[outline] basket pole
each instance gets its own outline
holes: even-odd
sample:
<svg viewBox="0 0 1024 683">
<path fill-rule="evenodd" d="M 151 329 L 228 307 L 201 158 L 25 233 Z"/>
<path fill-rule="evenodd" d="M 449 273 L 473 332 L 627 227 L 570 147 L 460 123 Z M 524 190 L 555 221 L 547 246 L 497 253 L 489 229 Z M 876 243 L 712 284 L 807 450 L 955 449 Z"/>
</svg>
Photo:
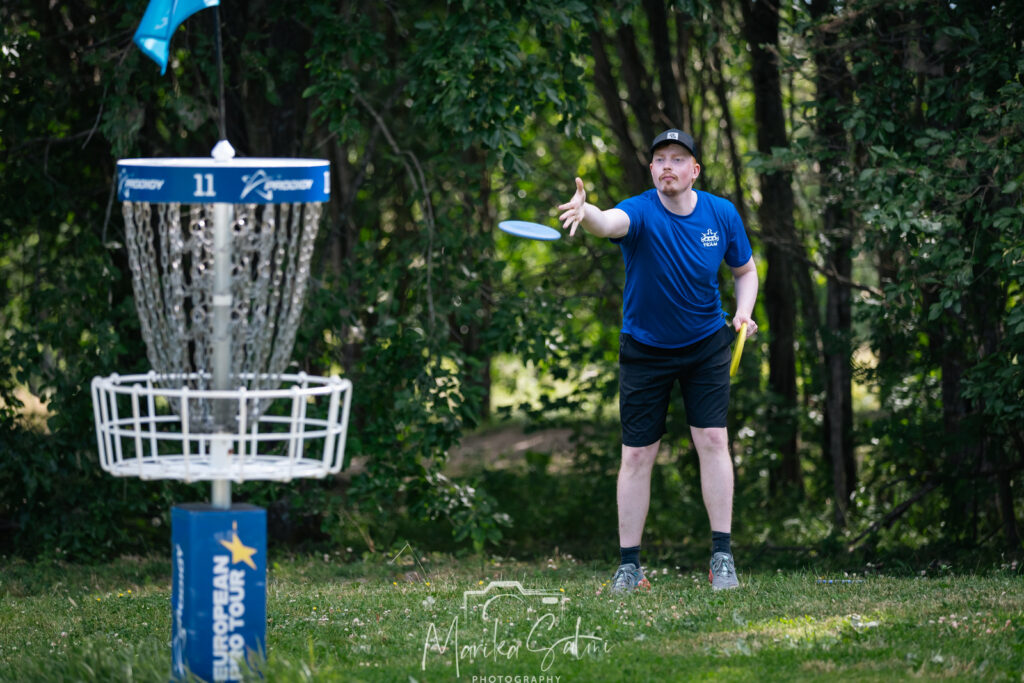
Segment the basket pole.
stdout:
<svg viewBox="0 0 1024 683">
<path fill-rule="evenodd" d="M 212 296 L 213 336 L 212 345 L 212 380 L 214 390 L 230 390 L 230 376 L 232 355 L 230 326 L 232 304 L 231 277 L 232 243 L 231 228 L 233 205 L 225 203 L 214 203 L 214 282 Z M 232 420 L 233 401 L 217 398 L 214 402 L 214 417 L 217 432 L 211 442 L 211 463 L 215 468 L 225 469 L 228 461 L 231 438 L 229 427 Z M 229 478 L 212 481 L 211 503 L 215 508 L 229 509 L 231 505 L 231 484 Z"/>
</svg>

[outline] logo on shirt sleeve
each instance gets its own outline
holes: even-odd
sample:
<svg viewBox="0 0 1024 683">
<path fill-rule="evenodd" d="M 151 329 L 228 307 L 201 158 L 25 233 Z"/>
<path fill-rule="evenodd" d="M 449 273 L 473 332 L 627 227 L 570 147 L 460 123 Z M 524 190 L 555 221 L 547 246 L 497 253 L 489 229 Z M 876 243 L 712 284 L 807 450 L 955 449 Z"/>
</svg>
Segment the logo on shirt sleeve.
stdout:
<svg viewBox="0 0 1024 683">
<path fill-rule="evenodd" d="M 711 229 L 707 229 L 709 230 L 701 236 L 701 241 L 704 247 L 716 247 L 719 243 L 719 235 Z"/>
</svg>

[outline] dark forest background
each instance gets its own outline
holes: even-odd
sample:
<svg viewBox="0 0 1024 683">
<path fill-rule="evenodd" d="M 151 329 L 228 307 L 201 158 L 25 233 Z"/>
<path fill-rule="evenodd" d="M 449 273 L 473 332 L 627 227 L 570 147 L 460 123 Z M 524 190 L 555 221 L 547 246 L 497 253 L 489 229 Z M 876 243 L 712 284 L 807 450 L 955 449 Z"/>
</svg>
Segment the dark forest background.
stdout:
<svg viewBox="0 0 1024 683">
<path fill-rule="evenodd" d="M 693 132 L 705 166 L 697 187 L 732 199 L 749 229 L 761 273 L 760 335 L 747 347 L 733 393 L 730 436 L 737 475 L 735 542 L 751 557 L 927 558 L 954 553 L 1021 554 L 1024 453 L 1024 3 L 861 0 L 776 2 L 507 0 L 402 3 L 255 0 L 222 4 L 228 137 L 241 155 L 329 158 L 333 182 L 294 358 L 297 369 L 349 377 L 356 385 L 349 450 L 356 464 L 335 480 L 239 485 L 235 497 L 269 507 L 272 542 L 297 549 L 335 543 L 375 552 L 412 542 L 425 548 L 524 554 L 566 551 L 603 557 L 615 542 L 614 475 L 618 465 L 617 348 L 623 266 L 616 246 L 587 236 L 541 245 L 508 237 L 495 228 L 506 217 L 554 223 L 554 206 L 571 197 L 573 176 L 584 177 L 591 201 L 605 208 L 650 186 L 646 148 L 657 133 L 673 125 Z M 205 487 L 114 479 L 99 471 L 88 388 L 92 376 L 146 370 L 113 181 L 118 157 L 206 156 L 219 136 L 213 11 L 196 13 L 175 35 L 166 76 L 130 42 L 146 3 L 126 0 L 12 0 L 0 14 L 0 553 L 88 560 L 166 546 L 170 504 L 207 497 Z M 665 556 L 706 549 L 706 523 L 685 421 L 675 417 L 657 471 L 645 546 Z M 568 458 L 533 451 L 516 467 L 451 474 L 445 457 L 467 433 L 512 424 L 573 430 Z M 511 386 L 529 381 L 540 398 L 526 402 Z M 731 278 L 722 274 L 726 310 L 732 305 Z"/>
</svg>

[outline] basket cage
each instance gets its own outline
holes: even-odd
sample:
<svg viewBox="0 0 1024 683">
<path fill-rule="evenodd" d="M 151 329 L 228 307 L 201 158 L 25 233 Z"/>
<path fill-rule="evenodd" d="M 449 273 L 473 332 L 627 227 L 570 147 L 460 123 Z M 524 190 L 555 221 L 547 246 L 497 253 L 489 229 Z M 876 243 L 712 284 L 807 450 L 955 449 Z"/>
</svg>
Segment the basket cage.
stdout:
<svg viewBox="0 0 1024 683">
<path fill-rule="evenodd" d="M 216 250 L 214 228 L 215 205 L 124 201 L 122 207 L 126 228 L 127 251 L 135 290 L 135 302 L 149 362 L 156 374 L 155 386 L 169 390 L 186 386 L 196 392 L 184 412 L 173 391 L 165 397 L 175 414 L 187 414 L 191 434 L 238 430 L 238 416 L 244 412 L 250 420 L 258 419 L 268 408 L 268 399 L 259 397 L 258 390 L 278 387 L 291 355 L 302 309 L 322 205 L 318 203 L 233 204 L 230 222 L 230 321 L 226 329 L 216 330 L 213 316 Z M 227 337 L 230 350 L 229 385 L 250 391 L 244 410 L 225 410 L 203 392 L 216 386 L 209 370 L 214 362 L 215 347 Z"/>
<path fill-rule="evenodd" d="M 284 373 L 272 379 L 278 388 L 247 389 L 244 384 L 232 391 L 189 388 L 209 382 L 209 378 L 152 373 L 94 378 L 92 388 L 100 463 L 103 469 L 117 476 L 135 476 L 145 479 L 220 480 L 242 481 L 256 479 L 286 481 L 298 477 L 321 477 L 340 471 L 344 466 L 346 437 L 352 386 L 348 379 Z M 231 414 L 233 430 L 193 430 L 192 409 L 211 410 L 213 406 Z M 271 378 L 243 376 L 238 379 L 249 385 L 270 383 Z M 270 407 L 256 415 L 248 410 L 251 405 Z"/>
</svg>

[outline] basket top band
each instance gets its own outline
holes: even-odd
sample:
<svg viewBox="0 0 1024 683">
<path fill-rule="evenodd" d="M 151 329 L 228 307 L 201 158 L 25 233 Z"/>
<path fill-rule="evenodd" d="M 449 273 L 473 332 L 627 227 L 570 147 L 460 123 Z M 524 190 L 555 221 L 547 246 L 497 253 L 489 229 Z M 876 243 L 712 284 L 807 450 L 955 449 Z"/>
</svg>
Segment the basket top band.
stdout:
<svg viewBox="0 0 1024 683">
<path fill-rule="evenodd" d="M 326 159 L 260 158 L 253 157 L 220 161 L 209 158 L 171 158 L 123 159 L 118 161 L 118 196 L 121 201 L 160 203 L 218 203 L 243 204 L 324 203 L 330 199 L 330 163 Z"/>
</svg>

